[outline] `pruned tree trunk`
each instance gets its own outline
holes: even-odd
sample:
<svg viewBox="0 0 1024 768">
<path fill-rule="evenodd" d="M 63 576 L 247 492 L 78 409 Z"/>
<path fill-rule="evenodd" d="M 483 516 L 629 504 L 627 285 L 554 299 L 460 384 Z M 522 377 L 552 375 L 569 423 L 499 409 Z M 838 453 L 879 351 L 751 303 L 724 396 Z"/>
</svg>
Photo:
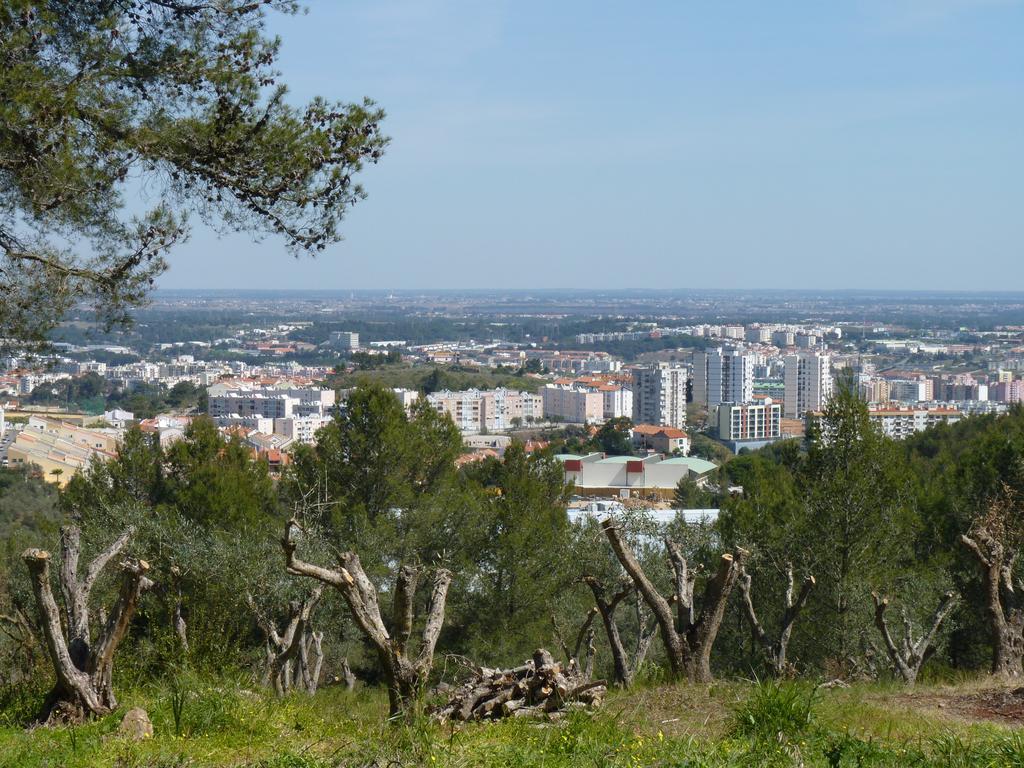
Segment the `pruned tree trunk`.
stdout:
<svg viewBox="0 0 1024 768">
<path fill-rule="evenodd" d="M 1024 601 L 1022 597 L 1024 586 L 1019 583 L 1015 585 L 1012 574 L 1016 553 L 1008 553 L 1003 543 L 982 526 L 971 535 L 961 535 L 960 540 L 974 556 L 981 568 L 985 593 L 985 610 L 992 638 L 993 652 L 991 671 L 993 675 L 1016 678 L 1024 674 Z"/>
<path fill-rule="evenodd" d="M 622 687 L 627 687 L 632 683 L 633 673 L 614 613 L 618 605 L 632 590 L 632 585 L 619 590 L 609 598 L 604 584 L 594 576 L 586 575 L 581 580 L 590 587 L 594 598 L 597 611 L 601 617 L 608 641 L 613 663 L 613 684 Z"/>
<path fill-rule="evenodd" d="M 628 687 L 632 684 L 639 666 L 645 658 L 656 629 L 656 622 L 649 622 L 643 614 L 642 599 L 636 594 L 638 634 L 632 660 L 626 649 L 615 615 L 616 610 L 621 601 L 638 591 L 631 581 L 624 585 L 609 597 L 605 585 L 596 577 L 586 574 L 581 580 L 590 587 L 595 601 L 596 610 L 601 617 L 609 644 L 613 661 L 613 684 L 622 687 Z"/>
<path fill-rule="evenodd" d="M 632 603 L 634 608 L 635 620 L 638 630 L 634 650 L 632 665 L 633 681 L 642 667 L 654 638 L 658 631 L 657 621 L 648 612 L 644 601 L 638 590 L 634 590 L 635 594 Z"/>
<path fill-rule="evenodd" d="M 184 617 L 183 596 L 181 585 L 182 571 L 176 566 L 172 566 L 170 570 L 171 578 L 171 587 L 174 591 L 171 615 L 171 620 L 174 631 L 183 652 L 187 654 L 189 650 L 187 624 Z"/>
<path fill-rule="evenodd" d="M 49 722 L 60 720 L 78 721 L 88 716 L 104 715 L 116 708 L 117 702 L 112 687 L 112 671 L 115 652 L 126 634 L 142 593 L 153 585 L 145 575 L 150 567 L 145 561 L 130 559 L 121 564 L 122 577 L 119 594 L 95 641 L 90 628 L 89 597 L 96 580 L 108 562 L 124 548 L 132 533 L 130 528 L 89 564 L 84 574 L 79 574 L 80 532 L 77 526 L 67 526 L 61 530 L 62 559 L 60 577 L 60 585 L 65 607 L 64 624 L 50 585 L 50 553 L 39 549 L 28 549 L 21 555 L 28 569 L 48 654 L 56 675 L 56 684 L 46 700 L 39 719 Z"/>
<path fill-rule="evenodd" d="M 317 665 L 315 680 L 319 681 L 319 665 L 322 660 L 322 651 L 318 640 L 314 641 L 314 635 L 319 634 L 322 641 L 322 633 L 312 633 L 310 626 L 310 619 L 320 599 L 323 587 L 318 585 L 309 596 L 302 601 L 296 600 L 290 602 L 288 621 L 283 632 L 279 632 L 276 624 L 259 609 L 251 595 L 247 595 L 247 602 L 266 638 L 267 666 L 264 681 L 272 685 L 278 696 L 284 696 L 298 685 L 313 694 L 316 689 L 313 672 L 310 668 L 310 646 L 315 642 L 319 658 L 314 661 Z"/>
<path fill-rule="evenodd" d="M 418 568 L 408 565 L 399 566 L 394 590 L 392 632 L 388 631 L 382 617 L 376 589 L 362 568 L 358 555 L 353 552 L 339 553 L 339 569 L 333 570 L 302 561 L 295 555 L 296 545 L 292 534 L 299 524 L 293 519 L 286 524 L 282 545 L 288 573 L 309 577 L 335 588 L 341 593 L 357 626 L 376 652 L 388 686 L 390 711 L 392 718 L 412 713 L 432 668 L 434 652 L 444 621 L 446 599 L 452 576 L 448 570 L 440 568 L 435 571 L 423 630 L 420 639 L 418 653 L 410 653 L 409 643 L 414 618 L 413 601 L 420 573 Z"/>
<path fill-rule="evenodd" d="M 594 639 L 593 620 L 598 609 L 595 608 L 588 612 L 576 635 L 574 647 L 570 648 L 563 636 L 557 622 L 556 617 L 552 613 L 551 620 L 556 638 L 565 656 L 568 660 L 568 671 L 575 673 L 581 673 L 584 680 L 589 680 L 592 674 L 594 657 L 596 653 L 596 649 L 593 643 Z M 581 653 L 586 655 L 581 659 Z"/>
<path fill-rule="evenodd" d="M 323 632 L 313 631 L 307 623 L 300 646 L 299 670 L 301 674 L 302 688 L 310 695 L 314 695 L 318 689 L 321 677 L 324 654 L 322 645 L 323 639 Z"/>
<path fill-rule="evenodd" d="M 352 671 L 347 657 L 344 657 L 341 662 L 341 679 L 347 690 L 354 690 L 356 683 L 356 679 L 355 675 Z"/>
<path fill-rule="evenodd" d="M 712 678 L 710 666 L 711 651 L 723 618 L 727 601 L 737 578 L 738 564 L 733 554 L 725 553 L 721 555 L 716 573 L 707 580 L 699 614 L 696 609 L 693 592 L 696 578 L 677 543 L 666 537 L 665 542 L 674 576 L 675 592 L 670 601 L 664 598 L 647 576 L 612 518 L 602 521 L 602 527 L 618 560 L 635 585 L 656 619 L 669 662 L 673 678 L 696 682 L 710 682 Z M 672 612 L 671 602 L 676 603 L 676 616 Z"/>
<path fill-rule="evenodd" d="M 795 581 L 792 564 L 786 564 L 786 587 L 783 603 L 783 613 L 778 636 L 774 638 L 770 637 L 757 616 L 752 597 L 752 578 L 741 562 L 739 568 L 738 587 L 742 596 L 746 613 L 754 638 L 763 651 L 770 669 L 775 676 L 780 677 L 789 672 L 787 653 L 793 625 L 801 613 L 816 582 L 812 574 L 804 579 L 799 594 L 794 598 Z"/>
<path fill-rule="evenodd" d="M 913 639 L 912 625 L 905 611 L 903 612 L 904 634 L 902 643 L 898 644 L 894 641 L 885 616 L 889 603 L 889 599 L 880 597 L 878 593 L 872 592 L 875 608 L 874 622 L 881 634 L 889 657 L 896 671 L 909 686 L 914 684 L 921 667 L 934 652 L 933 641 L 942 624 L 956 602 L 954 593 L 950 591 L 943 596 L 933 616 L 928 631 L 917 640 Z"/>
</svg>

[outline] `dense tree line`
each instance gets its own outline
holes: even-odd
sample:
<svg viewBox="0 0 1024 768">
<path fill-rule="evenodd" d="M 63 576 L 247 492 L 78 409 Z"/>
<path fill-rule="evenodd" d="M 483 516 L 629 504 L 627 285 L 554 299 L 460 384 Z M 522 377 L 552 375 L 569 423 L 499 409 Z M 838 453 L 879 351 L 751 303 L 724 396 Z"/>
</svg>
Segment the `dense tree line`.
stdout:
<svg viewBox="0 0 1024 768">
<path fill-rule="evenodd" d="M 1020 493 L 1024 491 L 1024 411 L 974 418 L 897 443 L 874 431 L 863 403 L 849 390 L 837 395 L 805 448 L 793 440 L 738 457 L 720 469 L 716 487 L 682 484 L 676 493 L 682 506 L 720 506 L 718 523 L 656 525 L 636 511 L 612 520 L 569 521 L 561 469 L 550 454 L 528 454 L 515 442 L 503 457 L 455 468 L 462 440 L 451 421 L 422 404 L 406 412 L 387 390 L 367 385 L 353 392 L 344 411 L 321 432 L 317 446 L 303 446 L 278 481 L 238 440 L 225 440 L 208 420 L 195 419 L 182 441 L 163 448 L 139 431 L 128 432 L 117 461 L 91 466 L 59 495 L 18 473 L 0 475 L 0 512 L 9 543 L 0 572 L 5 680 L 49 680 L 46 647 L 71 624 L 48 625 L 37 606 L 44 560 L 21 547 L 44 547 L 60 571 L 47 577 L 65 589 L 67 552 L 80 552 L 80 572 L 112 546 L 125 567 L 99 576 L 89 599 L 102 606 L 131 600 L 112 681 L 175 673 L 183 667 L 248 669 L 282 691 L 298 688 L 312 693 L 321 674 L 389 686 L 396 713 L 411 705 L 438 674 L 434 653 L 459 655 L 485 665 L 515 665 L 539 646 L 570 648 L 581 626 L 595 628 L 596 672 L 624 686 L 646 676 L 707 680 L 711 675 L 895 676 L 912 682 L 921 668 L 1021 672 L 1017 555 L 1023 539 Z M 90 696 L 113 697 L 110 681 L 100 675 Z M 86 647 L 108 637 L 97 628 L 85 632 Z"/>
<path fill-rule="evenodd" d="M 392 363 L 370 368 L 358 367 L 353 371 L 339 365 L 327 378 L 327 385 L 336 388 L 350 388 L 363 384 L 374 384 L 389 388 L 405 388 L 429 394 L 443 390 L 457 391 L 474 388 L 485 389 L 505 388 L 523 391 L 536 392 L 544 382 L 517 372 L 491 371 L 457 364 L 447 365 L 419 366 L 397 363 Z"/>
<path fill-rule="evenodd" d="M 160 384 L 139 383 L 127 389 L 116 386 L 96 373 L 91 372 L 80 376 L 62 378 L 41 384 L 34 388 L 28 399 L 30 404 L 56 405 L 93 414 L 101 414 L 106 410 L 117 408 L 133 413 L 136 419 L 147 419 L 169 410 L 179 412 L 192 410 L 205 411 L 207 399 L 205 389 L 187 381 L 179 382 L 170 387 Z"/>
<path fill-rule="evenodd" d="M 661 352 L 668 350 L 680 350 L 679 356 L 670 358 L 684 360 L 692 349 L 702 350 L 714 344 L 715 340 L 705 337 L 699 337 L 687 335 L 665 335 L 667 336 L 647 337 L 639 339 L 627 339 L 611 341 L 604 341 L 591 345 L 576 345 L 574 339 L 572 343 L 579 348 L 605 352 L 613 356 L 629 361 L 635 360 L 644 353 Z"/>
</svg>

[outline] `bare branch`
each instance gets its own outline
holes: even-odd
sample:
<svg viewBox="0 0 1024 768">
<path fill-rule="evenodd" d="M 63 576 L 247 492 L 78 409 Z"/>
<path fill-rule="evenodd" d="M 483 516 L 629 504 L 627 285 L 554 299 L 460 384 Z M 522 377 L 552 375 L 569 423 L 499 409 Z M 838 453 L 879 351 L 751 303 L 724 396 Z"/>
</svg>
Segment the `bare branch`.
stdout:
<svg viewBox="0 0 1024 768">
<path fill-rule="evenodd" d="M 892 665 L 907 684 L 911 685 L 915 683 L 920 668 L 930 655 L 930 650 L 935 637 L 946 617 L 956 603 L 955 594 L 951 591 L 944 594 L 932 617 L 929 629 L 919 640 L 914 640 L 912 626 L 904 610 L 904 625 L 904 636 L 902 640 L 902 648 L 893 640 L 885 615 L 889 603 L 888 599 L 879 596 L 877 592 L 872 593 L 875 606 L 875 623 L 882 637 Z"/>
</svg>

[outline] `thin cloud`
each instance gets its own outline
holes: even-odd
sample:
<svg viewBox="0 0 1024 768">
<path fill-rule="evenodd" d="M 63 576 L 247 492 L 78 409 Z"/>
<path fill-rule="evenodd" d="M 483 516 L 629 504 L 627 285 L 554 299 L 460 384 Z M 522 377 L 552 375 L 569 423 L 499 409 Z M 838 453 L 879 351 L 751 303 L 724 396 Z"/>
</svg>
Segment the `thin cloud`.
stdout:
<svg viewBox="0 0 1024 768">
<path fill-rule="evenodd" d="M 898 33 L 921 31 L 931 31 L 944 28 L 967 17 L 996 12 L 1012 8 L 1024 7 L 1022 0 L 869 0 L 866 5 L 870 14 L 884 31 Z"/>
</svg>

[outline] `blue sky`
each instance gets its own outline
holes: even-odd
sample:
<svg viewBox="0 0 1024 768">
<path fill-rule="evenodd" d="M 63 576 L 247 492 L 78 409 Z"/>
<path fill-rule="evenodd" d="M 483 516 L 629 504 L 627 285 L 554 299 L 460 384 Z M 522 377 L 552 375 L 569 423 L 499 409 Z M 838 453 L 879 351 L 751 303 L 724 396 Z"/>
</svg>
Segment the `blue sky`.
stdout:
<svg viewBox="0 0 1024 768">
<path fill-rule="evenodd" d="M 219 238 L 201 228 L 173 256 L 162 287 L 273 288 L 758 288 L 1021 289 L 1024 285 L 1024 0 L 740 0 L 658 2 L 430 0 L 311 1 L 306 15 L 274 18 L 272 29 L 284 39 L 280 68 L 297 102 L 317 94 L 351 101 L 370 95 L 386 109 L 391 146 L 382 163 L 361 176 L 370 196 L 349 213 L 343 242 L 313 259 L 293 260 L 275 239 L 256 244 L 241 236 Z"/>
</svg>

